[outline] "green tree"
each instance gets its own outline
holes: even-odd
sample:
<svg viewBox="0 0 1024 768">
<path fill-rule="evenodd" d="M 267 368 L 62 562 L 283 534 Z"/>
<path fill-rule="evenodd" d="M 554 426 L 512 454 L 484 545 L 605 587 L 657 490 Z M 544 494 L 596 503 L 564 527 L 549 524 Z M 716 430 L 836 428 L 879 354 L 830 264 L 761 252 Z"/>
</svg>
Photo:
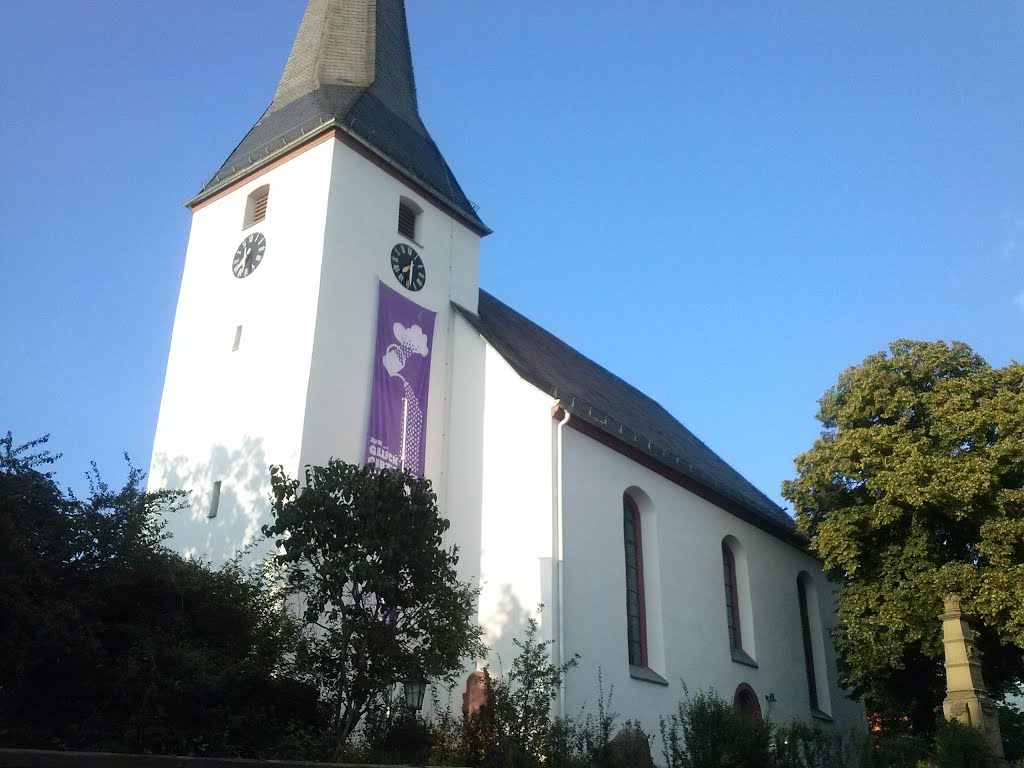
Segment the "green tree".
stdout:
<svg viewBox="0 0 1024 768">
<path fill-rule="evenodd" d="M 17 447 L 9 433 L 0 440 L 0 670 L 0 746 L 191 754 L 273 756 L 287 754 L 298 738 L 303 749 L 314 743 L 324 721 L 315 688 L 290 676 L 286 662 L 294 628 L 281 609 L 281 602 L 256 575 L 231 565 L 217 571 L 165 549 L 161 513 L 172 513 L 184 497 L 172 492 L 145 493 L 142 473 L 130 466 L 122 488 L 107 487 L 93 467 L 88 495 L 81 499 L 60 487 L 51 474 L 56 457 L 45 448 L 46 438 Z"/>
<path fill-rule="evenodd" d="M 484 669 L 485 702 L 474 715 L 467 728 L 467 763 L 489 767 L 558 765 L 565 761 L 556 758 L 558 753 L 567 751 L 567 744 L 560 751 L 558 741 L 572 737 L 565 731 L 569 723 L 551 720 L 550 708 L 568 671 L 578 665 L 579 655 L 575 654 L 559 666 L 552 663 L 550 646 L 555 642 L 538 640 L 539 625 L 535 617 L 528 617 L 524 639 L 512 638 L 517 651 L 507 675 L 497 678 L 491 676 L 489 667 Z"/>
<path fill-rule="evenodd" d="M 782 494 L 794 504 L 798 524 L 838 588 L 838 625 L 835 637 L 843 680 L 878 714 L 899 720 L 904 713 L 919 727 L 930 727 L 944 693 L 939 615 L 946 593 L 960 593 L 965 608 L 978 617 L 987 681 L 997 695 L 1019 685 L 1024 667 L 1024 368 L 1016 363 L 994 369 L 965 344 L 900 340 L 844 372 L 819 401 L 822 432 L 810 450 L 795 459 L 797 478 L 783 483 Z"/>
<path fill-rule="evenodd" d="M 457 548 L 444 548 L 442 538 L 450 523 L 439 515 L 430 481 L 404 472 L 355 466 L 332 458 L 325 467 L 307 467 L 303 487 L 277 467 L 271 469 L 274 523 L 263 528 L 264 534 L 275 539 L 280 553 L 273 558 L 284 579 L 285 588 L 301 606 L 304 627 L 295 661 L 322 692 L 330 710 L 338 754 L 371 703 L 405 678 L 420 675 L 436 680 L 456 673 L 465 659 L 483 655 L 479 629 L 474 622 L 476 590 L 456 577 Z"/>
</svg>

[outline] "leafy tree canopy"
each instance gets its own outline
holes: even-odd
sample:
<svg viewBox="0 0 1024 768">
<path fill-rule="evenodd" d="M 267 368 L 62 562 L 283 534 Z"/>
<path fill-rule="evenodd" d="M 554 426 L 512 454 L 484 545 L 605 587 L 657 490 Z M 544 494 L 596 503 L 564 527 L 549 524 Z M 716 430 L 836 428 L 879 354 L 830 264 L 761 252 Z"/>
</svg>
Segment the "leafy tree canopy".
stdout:
<svg viewBox="0 0 1024 768">
<path fill-rule="evenodd" d="M 56 484 L 51 469 L 56 457 L 45 448 L 46 438 L 17 447 L 9 433 L 0 439 L 0 678 L 0 746 L 219 755 L 284 756 L 297 749 L 295 739 L 311 746 L 325 723 L 315 688 L 290 676 L 286 660 L 295 628 L 281 610 L 280 599 L 258 577 L 231 564 L 216 571 L 203 563 L 184 559 L 164 547 L 162 513 L 172 513 L 183 499 L 180 493 L 142 491 L 143 474 L 130 466 L 123 487 L 110 488 L 92 467 L 89 495 L 79 499 Z"/>
<path fill-rule="evenodd" d="M 965 344 L 900 340 L 844 372 L 821 399 L 818 416 L 823 431 L 810 450 L 795 459 L 797 478 L 783 483 L 783 495 L 794 504 L 798 524 L 838 586 L 837 648 L 844 681 L 881 714 L 909 713 L 914 723 L 929 725 L 944 694 L 940 625 L 937 619 L 945 594 L 960 593 L 965 609 L 977 615 L 987 681 L 997 695 L 1020 683 L 1024 666 L 1024 364 L 993 368 Z"/>
<path fill-rule="evenodd" d="M 303 487 L 277 467 L 271 469 L 274 524 L 264 527 L 264 534 L 274 538 L 281 553 L 274 560 L 284 576 L 287 590 L 302 604 L 305 627 L 296 662 L 321 690 L 331 712 L 339 752 L 373 700 L 407 677 L 444 678 L 460 670 L 464 660 L 483 655 L 479 628 L 474 623 L 476 590 L 456 577 L 457 548 L 445 548 L 442 538 L 450 523 L 439 515 L 430 481 L 405 472 L 352 465 L 332 458 L 325 467 L 307 467 Z"/>
</svg>

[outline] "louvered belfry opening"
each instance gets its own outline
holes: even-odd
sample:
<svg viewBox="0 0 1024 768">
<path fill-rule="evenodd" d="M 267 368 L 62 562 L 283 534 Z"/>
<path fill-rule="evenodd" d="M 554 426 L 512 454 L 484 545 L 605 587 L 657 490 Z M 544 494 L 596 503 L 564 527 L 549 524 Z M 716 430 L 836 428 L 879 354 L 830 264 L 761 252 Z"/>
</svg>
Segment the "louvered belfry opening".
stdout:
<svg viewBox="0 0 1024 768">
<path fill-rule="evenodd" d="M 266 216 L 267 208 L 269 197 L 269 188 L 266 188 L 254 201 L 254 223 L 262 221 Z"/>
<path fill-rule="evenodd" d="M 251 192 L 247 199 L 243 228 L 247 228 L 261 222 L 266 218 L 269 198 L 269 185 L 264 185 Z"/>
<path fill-rule="evenodd" d="M 400 202 L 398 214 L 398 232 L 403 236 L 414 241 L 416 240 L 416 225 L 419 212 L 415 206 L 410 202 L 403 199 Z"/>
</svg>

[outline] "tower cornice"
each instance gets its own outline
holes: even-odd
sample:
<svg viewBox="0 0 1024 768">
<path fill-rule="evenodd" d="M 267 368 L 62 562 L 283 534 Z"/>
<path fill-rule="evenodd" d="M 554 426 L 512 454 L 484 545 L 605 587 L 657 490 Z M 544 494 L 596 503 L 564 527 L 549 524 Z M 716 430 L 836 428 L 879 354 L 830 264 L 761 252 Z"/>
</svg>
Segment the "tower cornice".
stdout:
<svg viewBox="0 0 1024 768">
<path fill-rule="evenodd" d="M 442 194 L 411 174 L 358 135 L 330 120 L 317 129 L 267 155 L 259 161 L 227 178 L 215 186 L 211 185 L 183 203 L 186 207 L 196 211 L 296 156 L 332 138 L 336 138 L 357 151 L 396 178 L 406 183 L 477 235 L 482 237 L 492 234 L 492 230 L 478 219 L 466 216 Z"/>
</svg>

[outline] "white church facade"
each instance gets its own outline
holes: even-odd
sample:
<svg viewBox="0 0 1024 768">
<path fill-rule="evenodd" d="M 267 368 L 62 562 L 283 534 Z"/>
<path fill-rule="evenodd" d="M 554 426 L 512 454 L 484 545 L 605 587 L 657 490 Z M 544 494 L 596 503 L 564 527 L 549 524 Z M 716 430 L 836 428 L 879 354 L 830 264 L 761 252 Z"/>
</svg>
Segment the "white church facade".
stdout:
<svg viewBox="0 0 1024 768">
<path fill-rule="evenodd" d="M 557 662 L 581 654 L 555 707 L 569 715 L 597 698 L 597 670 L 615 691 L 614 709 L 656 731 L 658 720 L 689 690 L 713 687 L 723 696 L 778 720 L 813 719 L 839 727 L 864 727 L 863 709 L 839 688 L 829 631 L 835 622 L 831 590 L 816 560 L 804 550 L 789 517 L 652 400 L 479 288 L 477 264 L 481 239 L 489 233 L 419 119 L 403 0 L 310 0 L 271 106 L 189 205 L 193 212 L 148 485 L 192 490 L 190 508 L 170 522 L 173 541 L 185 552 L 220 562 L 254 539 L 269 518 L 269 464 L 281 464 L 292 476 L 331 457 L 360 463 L 370 456 L 421 470 L 431 480 L 461 554 L 460 574 L 481 587 L 478 619 L 506 666 L 528 618 L 543 604 L 539 621 Z M 412 323 L 383 321 L 385 303 L 433 321 Z M 388 401 L 391 385 L 405 386 L 400 401 Z"/>
</svg>

